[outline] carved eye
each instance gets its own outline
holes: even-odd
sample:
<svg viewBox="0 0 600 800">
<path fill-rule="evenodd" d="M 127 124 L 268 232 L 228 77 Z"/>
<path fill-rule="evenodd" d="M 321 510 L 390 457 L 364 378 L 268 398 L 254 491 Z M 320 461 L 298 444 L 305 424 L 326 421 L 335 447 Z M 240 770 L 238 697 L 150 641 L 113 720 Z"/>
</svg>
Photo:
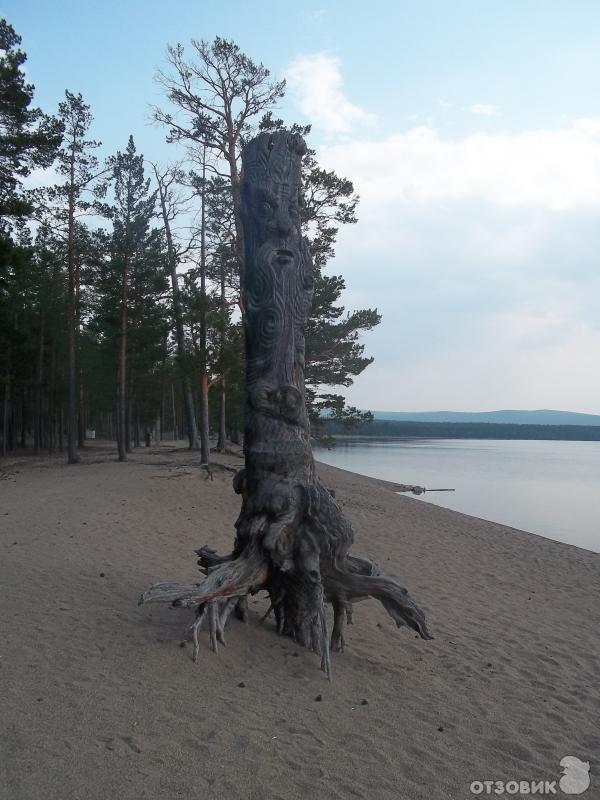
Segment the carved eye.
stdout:
<svg viewBox="0 0 600 800">
<path fill-rule="evenodd" d="M 271 204 L 267 201 L 263 201 L 260 206 L 260 210 L 263 215 L 268 216 L 266 215 L 271 215 L 273 211 L 273 208 Z"/>
</svg>

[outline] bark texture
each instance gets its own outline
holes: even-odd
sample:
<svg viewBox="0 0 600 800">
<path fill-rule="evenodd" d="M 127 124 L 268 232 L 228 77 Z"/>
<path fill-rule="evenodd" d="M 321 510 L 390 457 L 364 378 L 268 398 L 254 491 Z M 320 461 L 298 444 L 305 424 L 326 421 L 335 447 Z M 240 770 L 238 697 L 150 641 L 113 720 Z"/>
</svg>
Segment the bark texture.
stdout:
<svg viewBox="0 0 600 800">
<path fill-rule="evenodd" d="M 306 145 L 300 136 L 283 131 L 260 134 L 244 148 L 241 205 L 244 234 L 245 270 L 243 283 L 245 304 L 247 402 L 244 443 L 245 467 L 234 477 L 234 488 L 243 500 L 232 554 L 220 557 L 207 547 L 197 550 L 206 578 L 198 584 L 184 586 L 172 583 L 157 584 L 142 595 L 139 603 L 157 601 L 198 609 L 192 630 L 195 657 L 198 651 L 198 628 L 208 618 L 211 643 L 223 638 L 224 625 L 233 608 L 243 617 L 245 595 L 265 589 L 269 594 L 278 631 L 321 654 L 321 668 L 330 676 L 330 650 L 344 649 L 344 625 L 352 619 L 352 603 L 370 597 L 378 599 L 396 622 L 414 629 L 424 639 L 430 638 L 423 613 L 403 587 L 383 575 L 375 562 L 349 554 L 354 532 L 333 497 L 318 478 L 310 444 L 304 385 L 305 326 L 312 302 L 313 272 L 309 251 L 300 231 L 301 178 L 300 167 Z M 333 604 L 333 623 L 331 637 L 327 629 L 325 602 Z"/>
</svg>

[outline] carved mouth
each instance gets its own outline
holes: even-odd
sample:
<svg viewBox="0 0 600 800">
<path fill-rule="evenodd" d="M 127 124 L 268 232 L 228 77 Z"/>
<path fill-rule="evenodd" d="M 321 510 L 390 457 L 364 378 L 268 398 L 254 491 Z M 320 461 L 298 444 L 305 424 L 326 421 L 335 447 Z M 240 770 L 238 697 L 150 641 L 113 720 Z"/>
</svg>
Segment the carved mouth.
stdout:
<svg viewBox="0 0 600 800">
<path fill-rule="evenodd" d="M 285 265 L 289 263 L 294 260 L 294 256 L 293 252 L 287 249 L 277 249 L 275 252 L 277 262 L 281 265 Z"/>
</svg>

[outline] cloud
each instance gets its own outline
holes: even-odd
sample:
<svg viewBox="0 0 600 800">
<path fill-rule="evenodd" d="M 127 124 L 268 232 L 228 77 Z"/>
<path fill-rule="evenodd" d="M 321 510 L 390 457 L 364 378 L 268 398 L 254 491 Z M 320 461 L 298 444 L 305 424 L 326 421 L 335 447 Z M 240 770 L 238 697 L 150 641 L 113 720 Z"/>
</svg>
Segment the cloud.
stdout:
<svg viewBox="0 0 600 800">
<path fill-rule="evenodd" d="M 381 197 L 384 202 L 425 203 L 474 198 L 502 206 L 538 206 L 555 210 L 563 210 L 584 205 L 600 206 L 600 119 L 586 117 L 557 129 L 536 129 L 513 133 L 477 133 L 461 138 L 443 138 L 433 127 L 421 126 L 380 140 L 358 139 L 324 146 L 321 151 L 322 160 L 330 167 L 350 173 L 364 197 Z"/>
<path fill-rule="evenodd" d="M 490 117 L 497 116 L 499 112 L 497 107 L 493 104 L 483 104 L 479 103 L 477 104 L 473 104 L 462 109 L 476 115 L 481 116 L 485 116 Z"/>
<path fill-rule="evenodd" d="M 583 118 L 550 128 L 449 137 L 430 127 L 420 126 L 384 137 L 372 137 L 325 144 L 319 149 L 320 164 L 352 179 L 361 197 L 358 224 L 341 231 L 333 270 L 344 274 L 348 287 L 348 306 L 376 306 L 383 315 L 383 323 L 365 338 L 366 351 L 376 359 L 348 392 L 349 401 L 363 408 L 384 407 L 378 397 L 386 396 L 386 409 L 546 407 L 600 412 L 600 386 L 596 368 L 600 339 L 600 118 Z"/>
<path fill-rule="evenodd" d="M 339 59 L 325 53 L 316 53 L 297 57 L 289 66 L 286 72 L 286 77 L 289 86 L 298 103 L 300 109 L 307 119 L 327 135 L 349 134 L 358 126 L 375 122 L 375 116 L 349 101 L 343 90 L 343 82 L 341 72 L 341 63 Z"/>
</svg>

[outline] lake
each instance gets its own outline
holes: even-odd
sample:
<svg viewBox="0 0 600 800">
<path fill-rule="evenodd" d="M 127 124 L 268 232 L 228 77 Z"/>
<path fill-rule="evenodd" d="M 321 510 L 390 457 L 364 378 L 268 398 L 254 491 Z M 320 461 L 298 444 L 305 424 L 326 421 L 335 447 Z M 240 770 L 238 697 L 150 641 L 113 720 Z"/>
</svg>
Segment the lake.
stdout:
<svg viewBox="0 0 600 800">
<path fill-rule="evenodd" d="M 346 470 L 399 483 L 422 486 L 428 489 L 453 488 L 454 492 L 427 493 L 414 499 L 427 502 L 538 534 L 600 553 L 600 442 L 430 439 L 398 438 L 394 439 L 358 438 L 339 439 L 332 449 L 314 447 L 317 460 Z"/>
</svg>

